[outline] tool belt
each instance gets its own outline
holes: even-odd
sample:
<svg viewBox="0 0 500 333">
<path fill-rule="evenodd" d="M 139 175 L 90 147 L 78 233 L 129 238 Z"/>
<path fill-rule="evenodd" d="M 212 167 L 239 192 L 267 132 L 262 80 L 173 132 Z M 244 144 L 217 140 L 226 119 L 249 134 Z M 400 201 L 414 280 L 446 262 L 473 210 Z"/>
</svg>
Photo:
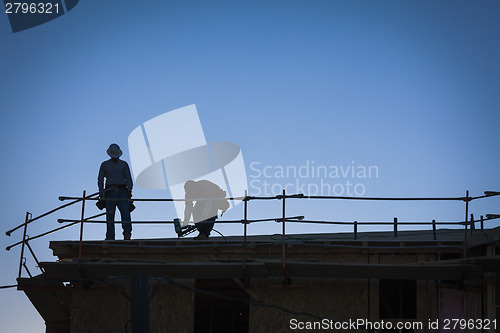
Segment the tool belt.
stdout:
<svg viewBox="0 0 500 333">
<path fill-rule="evenodd" d="M 96 203 L 96 205 L 100 211 L 106 207 L 106 199 L 105 201 L 106 196 L 105 194 L 104 198 L 100 198 Z M 105 189 L 115 188 L 116 189 L 123 189 L 127 190 L 127 186 L 124 184 L 121 184 L 117 185 L 107 185 L 106 184 Z M 132 201 L 130 201 L 129 204 L 129 211 L 132 212 L 136 208 Z"/>
<path fill-rule="evenodd" d="M 110 188 L 114 188 L 127 189 L 127 186 L 124 184 L 120 184 L 118 185 L 106 185 L 105 187 L 106 189 Z"/>
</svg>

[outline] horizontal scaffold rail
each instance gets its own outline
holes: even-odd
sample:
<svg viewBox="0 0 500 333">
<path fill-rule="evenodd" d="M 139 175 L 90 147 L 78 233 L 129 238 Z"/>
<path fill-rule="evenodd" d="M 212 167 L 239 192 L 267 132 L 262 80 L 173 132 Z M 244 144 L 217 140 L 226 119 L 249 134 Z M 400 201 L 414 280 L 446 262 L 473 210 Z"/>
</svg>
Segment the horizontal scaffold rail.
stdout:
<svg viewBox="0 0 500 333">
<path fill-rule="evenodd" d="M 247 196 L 220 198 L 220 199 L 244 201 L 257 200 L 273 200 L 277 199 L 280 200 L 284 198 L 289 199 L 293 198 L 300 199 L 323 199 L 346 200 L 384 201 L 470 201 L 491 196 L 492 195 L 486 195 L 474 197 L 384 197 L 342 196 L 309 196 L 302 194 L 295 194 L 291 195 L 261 196 Z M 178 201 L 182 202 L 187 201 L 207 201 L 214 200 L 214 198 L 192 198 L 188 199 L 182 198 L 132 198 L 130 199 L 124 198 L 122 199 L 109 199 L 107 200 L 120 201 L 156 202 L 167 202 Z M 82 200 L 82 198 L 70 196 L 60 196 L 59 201 L 72 200 Z M 95 197 L 89 197 L 85 200 L 103 200 Z"/>
<path fill-rule="evenodd" d="M 303 216 L 297 216 L 295 217 L 286 217 L 284 222 L 291 222 L 315 224 L 354 225 L 352 224 L 365 225 L 394 225 L 395 222 L 381 221 L 336 221 L 314 220 L 305 220 Z M 411 222 L 412 221 L 402 222 L 398 221 L 397 225 L 432 225 L 433 223 L 437 225 L 459 225 L 470 224 L 474 222 L 480 222 L 478 221 L 432 221 L 434 222 L 429 221 Z M 215 223 L 220 224 L 249 224 L 259 222 L 271 222 L 273 221 L 279 223 L 283 222 L 283 218 L 275 218 L 247 220 L 217 220 Z M 133 224 L 171 224 L 178 223 L 177 221 L 169 220 L 138 220 L 136 221 L 127 221 Z M 116 221 L 110 222 L 103 220 L 92 220 L 88 218 L 83 222 L 97 224 L 101 223 L 103 224 L 107 223 L 122 224 L 122 221 Z M 78 223 L 82 221 L 78 219 L 59 219 L 58 223 Z M 500 216 L 496 217 L 488 218 L 483 218 L 483 221 L 498 219 Z M 214 223 L 213 221 L 200 221 L 195 224 Z M 192 225 L 196 222 L 188 222 Z M 29 238 L 34 239 L 35 237 Z"/>
<path fill-rule="evenodd" d="M 286 258 L 286 250 L 285 241 L 286 237 L 285 226 L 286 222 L 313 224 L 338 225 L 353 225 L 353 238 L 357 240 L 358 226 L 365 225 L 381 225 L 394 226 L 394 237 L 397 237 L 398 225 L 423 225 L 432 226 L 434 240 L 436 240 L 436 225 L 459 225 L 464 227 L 464 258 L 467 253 L 467 230 L 470 225 L 472 234 L 476 222 L 481 222 L 481 231 L 485 221 L 496 219 L 500 218 L 500 215 L 487 214 L 485 220 L 482 215 L 480 220 L 474 221 L 472 213 L 469 221 L 468 207 L 470 201 L 483 198 L 500 195 L 500 192 L 485 191 L 484 195 L 473 197 L 466 190 L 466 196 L 454 197 L 374 197 L 352 196 L 324 196 L 297 194 L 286 194 L 286 188 L 280 195 L 268 196 L 248 196 L 245 190 L 245 196 L 221 198 L 133 198 L 113 199 L 105 198 L 105 192 L 114 188 L 111 187 L 105 190 L 87 195 L 85 190 L 81 197 L 63 196 L 59 197 L 60 201 L 72 200 L 71 201 L 38 216 L 33 218 L 31 213 L 27 211 L 25 222 L 6 232 L 9 237 L 12 232 L 24 227 L 24 232 L 22 240 L 7 247 L 7 250 L 22 244 L 18 277 L 20 278 L 22 267 L 28 270 L 25 263 L 24 250 L 26 246 L 38 264 L 37 259 L 28 242 L 80 223 L 79 259 L 82 260 L 83 228 L 84 223 L 109 223 L 108 221 L 94 220 L 106 214 L 102 213 L 89 217 L 85 217 L 85 207 L 87 201 L 105 200 L 137 202 L 158 202 L 222 200 L 243 201 L 244 205 L 244 218 L 237 220 L 225 220 L 217 221 L 218 224 L 225 224 L 236 223 L 244 225 L 244 244 L 245 250 L 247 245 L 247 224 L 262 222 L 277 222 L 282 224 L 282 273 L 285 281 L 287 281 Z M 286 216 L 285 207 L 285 199 L 333 200 L 394 201 L 465 201 L 465 220 L 454 222 L 440 222 L 435 220 L 422 222 L 399 222 L 396 217 L 391 222 L 383 221 L 372 222 L 366 221 L 336 221 L 306 220 L 304 216 Z M 67 224 L 32 237 L 27 235 L 27 226 L 33 222 L 80 202 L 81 202 L 81 219 L 59 219 L 58 222 Z M 280 200 L 282 204 L 282 216 L 277 218 L 255 219 L 248 219 L 248 203 L 253 200 Z M 134 224 L 168 224 L 179 223 L 178 219 L 172 221 L 168 220 L 128 221 Z M 202 221 L 196 223 L 213 223 L 213 221 Z M 179 237 L 186 235 L 178 232 Z M 122 222 L 116 220 L 117 224 Z"/>
<path fill-rule="evenodd" d="M 468 196 L 462 197 L 373 197 L 333 196 L 309 196 L 301 194 L 266 196 L 252 196 L 228 197 L 227 200 L 235 200 L 248 201 L 255 200 L 294 199 L 321 199 L 344 200 L 386 201 L 463 201 L 467 202 L 478 199 L 500 195 L 500 192 L 485 191 L 483 196 L 472 197 Z M 84 197 L 64 196 L 59 197 L 59 201 L 74 200 L 31 219 L 21 224 L 5 232 L 9 237 L 15 231 L 26 225 L 79 202 L 86 200 L 100 200 L 99 195 L 103 192 L 96 192 Z M 133 198 L 131 199 L 110 199 L 116 201 L 124 200 L 134 202 L 155 202 L 186 201 L 186 199 L 176 198 Z M 302 221 L 305 223 L 343 224 L 352 224 L 353 222 L 317 221 Z M 469 221 L 462 221 L 460 222 L 441 222 L 437 224 L 464 224 Z M 206 198 L 200 198 L 198 199 L 188 199 L 191 200 L 214 200 Z M 77 222 L 77 220 L 64 220 L 64 222 Z M 59 228 L 46 233 L 49 234 L 63 228 Z M 373 224 L 366 222 L 358 222 L 358 224 Z M 426 224 L 430 222 L 412 223 L 413 224 Z M 93 217 L 85 219 L 85 222 L 89 222 Z M 265 219 L 262 221 L 272 221 L 276 219 Z M 378 223 L 379 224 L 391 224 L 391 222 Z M 237 220 L 231 223 L 243 223 Z M 216 223 L 224 223 L 222 220 Z M 377 225 L 377 221 L 372 223 Z M 261 221 L 252 221 L 256 223 Z"/>
</svg>

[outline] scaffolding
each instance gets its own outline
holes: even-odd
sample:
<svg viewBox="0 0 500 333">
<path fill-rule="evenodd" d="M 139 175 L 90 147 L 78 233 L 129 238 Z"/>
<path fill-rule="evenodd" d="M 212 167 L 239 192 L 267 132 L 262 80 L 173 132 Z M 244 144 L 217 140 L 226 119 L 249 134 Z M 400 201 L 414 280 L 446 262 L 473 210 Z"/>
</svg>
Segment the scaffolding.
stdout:
<svg viewBox="0 0 500 333">
<path fill-rule="evenodd" d="M 433 239 L 437 240 L 437 225 L 451 225 L 464 227 L 464 235 L 463 258 L 467 257 L 468 232 L 473 233 L 476 228 L 476 223 L 480 223 L 480 231 L 484 230 L 486 222 L 500 218 L 500 215 L 492 214 L 481 215 L 477 222 L 472 214 L 469 218 L 469 202 L 481 199 L 500 195 L 500 192 L 486 191 L 480 196 L 470 196 L 468 189 L 465 196 L 457 197 L 387 197 L 311 196 L 300 194 L 289 194 L 283 189 L 282 194 L 274 196 L 250 196 L 246 195 L 242 197 L 228 197 L 227 200 L 236 200 L 244 202 L 243 219 L 237 220 L 227 220 L 217 221 L 217 223 L 234 223 L 243 225 L 243 241 L 244 249 L 247 249 L 247 230 L 249 224 L 261 222 L 278 222 L 282 224 L 282 244 L 281 249 L 283 277 L 285 282 L 289 281 L 286 271 L 286 223 L 322 224 L 327 225 L 348 225 L 352 226 L 354 241 L 358 236 L 358 227 L 362 225 L 380 226 L 385 225 L 392 225 L 394 238 L 398 237 L 398 227 L 404 225 L 411 225 L 432 226 Z M 291 200 L 302 200 L 300 199 L 315 200 L 347 200 L 370 201 L 461 201 L 465 203 L 465 217 L 463 221 L 457 221 L 449 222 L 432 220 L 431 222 L 400 222 L 396 216 L 392 221 L 371 222 L 363 221 L 340 221 L 308 220 L 303 216 L 286 216 L 286 201 Z M 28 250 L 39 268 L 43 272 L 38 259 L 30 245 L 30 241 L 40 238 L 75 225 L 80 225 L 79 240 L 79 255 L 77 259 L 81 260 L 83 255 L 84 223 L 107 223 L 109 222 L 95 219 L 107 214 L 102 213 L 85 218 L 86 204 L 90 201 L 100 200 L 100 191 L 89 195 L 84 190 L 81 197 L 63 196 L 59 197 L 60 201 L 71 201 L 34 218 L 30 212 L 26 212 L 25 222 L 7 231 L 6 235 L 10 236 L 15 230 L 23 229 L 23 235 L 21 240 L 6 247 L 7 251 L 21 244 L 21 251 L 18 270 L 18 278 L 21 278 L 23 267 L 30 277 L 33 277 L 26 263 L 25 249 Z M 59 219 L 58 222 L 65 225 L 31 237 L 27 235 L 28 226 L 32 223 L 63 209 L 75 205 L 81 202 L 81 214 L 79 219 Z M 258 201 L 261 200 L 282 200 L 282 217 L 259 219 L 248 219 L 248 205 L 250 201 Z M 162 202 L 185 201 L 187 199 L 165 198 L 134 198 L 132 199 L 112 199 L 116 200 L 127 200 L 131 202 Z M 129 221 L 133 224 L 178 224 L 178 219 L 173 220 L 137 221 Z M 246 264 L 246 255 L 243 259 L 243 268 Z M 212 200 L 203 198 L 189 200 Z"/>
<path fill-rule="evenodd" d="M 482 232 L 485 228 L 485 223 L 500 217 L 500 215 L 487 214 L 476 221 L 471 213 L 469 217 L 469 202 L 489 197 L 498 196 L 500 192 L 485 191 L 484 195 L 472 197 L 467 190 L 464 197 L 355 197 L 333 196 L 308 196 L 301 194 L 287 194 L 284 189 L 280 195 L 263 197 L 253 196 L 231 197 L 225 199 L 243 201 L 243 219 L 217 221 L 217 223 L 234 223 L 243 225 L 243 244 L 239 243 L 243 251 L 234 262 L 196 263 L 195 270 L 191 265 L 188 271 L 190 277 L 206 276 L 207 272 L 235 278 L 243 276 L 244 282 L 248 279 L 262 277 L 263 272 L 268 272 L 266 276 L 282 277 L 282 288 L 286 290 L 290 289 L 292 277 L 303 277 L 308 276 L 346 278 L 354 276 L 358 278 L 387 278 L 415 276 L 416 272 L 421 279 L 453 279 L 459 276 L 464 279 L 484 279 L 484 267 L 488 272 L 496 270 L 498 258 L 467 258 L 468 254 L 468 235 L 473 233 L 478 222 Z M 88 202 L 103 200 L 98 192 L 88 195 L 84 189 L 81 197 L 62 196 L 59 200 L 69 202 L 36 217 L 27 212 L 23 223 L 5 233 L 10 236 L 14 231 L 23 230 L 22 240 L 8 246 L 7 250 L 20 245 L 21 251 L 19 263 L 17 285 L 9 286 L 24 290 L 37 309 L 45 309 L 48 302 L 52 305 L 48 308 L 60 309 L 50 314 L 40 312 L 44 318 L 50 318 L 50 325 L 58 325 L 70 320 L 69 294 L 61 279 L 78 281 L 85 270 L 85 280 L 102 278 L 118 272 L 130 276 L 131 294 L 129 300 L 131 304 L 131 326 L 133 332 L 149 332 L 149 305 L 148 274 L 178 285 L 172 278 L 177 276 L 186 278 L 186 267 L 185 263 L 127 261 L 114 263 L 113 267 L 106 267 L 106 263 L 84 260 L 84 225 L 91 223 L 110 223 L 99 219 L 106 212 L 91 216 L 86 216 Z M 359 226 L 373 226 L 388 225 L 393 226 L 392 236 L 398 239 L 398 228 L 403 225 L 432 226 L 433 243 L 437 241 L 437 225 L 453 225 L 463 228 L 463 245 L 453 249 L 459 254 L 462 250 L 465 261 L 427 264 L 424 270 L 421 264 L 390 265 L 366 263 L 353 266 L 343 263 L 333 263 L 325 262 L 315 263 L 293 260 L 293 252 L 287 262 L 287 240 L 286 227 L 287 223 L 321 224 L 328 225 L 348 225 L 352 227 L 352 239 L 357 242 Z M 456 201 L 465 203 L 465 217 L 463 221 L 401 222 L 396 217 L 391 221 L 372 222 L 362 221 L 340 221 L 308 220 L 303 216 L 287 216 L 286 209 L 290 205 L 289 200 L 313 200 L 413 201 Z M 75 243 L 75 255 L 72 260 L 54 263 L 40 263 L 29 242 L 75 225 L 79 225 L 79 241 Z M 280 222 L 282 229 L 280 242 L 276 242 L 276 260 L 258 262 L 246 259 L 251 241 L 247 240 L 248 225 L 260 222 Z M 80 219 L 58 219 L 61 226 L 32 237 L 26 235 L 30 224 L 63 209 L 81 203 Z M 261 219 L 248 219 L 249 201 L 276 200 L 281 202 L 282 213 L 280 217 Z M 42 273 L 41 277 L 33 277 L 26 263 L 26 250 L 30 253 Z M 165 198 L 161 199 L 135 198 L 131 199 L 107 199 L 111 200 L 125 200 L 137 202 L 155 202 L 186 201 L 186 199 Z M 135 224 L 179 224 L 178 218 L 173 220 L 141 221 L 129 221 Z M 39 286 L 50 289 L 51 297 L 37 291 Z M 204 240 L 195 242 L 192 246 L 203 246 Z M 29 274 L 29 279 L 22 278 L 23 269 Z M 188 200 L 214 200 L 205 198 L 194 198 Z M 257 302 L 251 302 L 255 305 L 272 306 Z M 483 266 L 476 265 L 479 259 L 483 260 Z M 281 307 L 274 307 L 286 312 L 291 311 Z M 462 242 L 460 238 L 453 243 L 458 244 Z M 176 230 L 179 237 L 184 235 Z M 165 271 L 169 271 L 169 276 L 165 276 Z M 78 257 L 75 256 L 78 245 Z M 105 241 L 102 245 L 111 243 Z"/>
</svg>

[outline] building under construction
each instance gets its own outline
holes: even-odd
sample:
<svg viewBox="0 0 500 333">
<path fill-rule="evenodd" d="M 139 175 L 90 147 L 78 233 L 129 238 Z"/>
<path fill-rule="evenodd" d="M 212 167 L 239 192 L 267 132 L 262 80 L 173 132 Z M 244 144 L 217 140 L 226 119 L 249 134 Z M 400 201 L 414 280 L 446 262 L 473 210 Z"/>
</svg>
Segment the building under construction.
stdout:
<svg viewBox="0 0 500 333">
<path fill-rule="evenodd" d="M 301 330 L 316 331 L 327 330 L 348 332 L 495 332 L 500 312 L 500 292 L 498 274 L 500 267 L 500 228 L 487 227 L 499 215 L 488 215 L 477 220 L 470 218 L 466 207 L 466 221 L 440 223 L 433 221 L 427 230 L 398 231 L 400 225 L 408 224 L 395 219 L 389 223 L 395 227 L 391 232 L 358 232 L 358 227 L 373 222 L 351 222 L 352 233 L 286 235 L 286 223 L 314 223 L 339 224 L 348 222 L 322 221 L 307 221 L 298 216 L 286 217 L 285 201 L 304 196 L 288 196 L 284 194 L 273 198 L 283 203 L 283 216 L 276 220 L 284 225 L 282 235 L 247 236 L 247 225 L 258 221 L 246 219 L 248 202 L 260 198 L 244 197 L 245 217 L 240 222 L 244 229 L 242 236 L 216 237 L 200 241 L 185 238 L 132 240 L 128 241 L 84 241 L 51 241 L 49 245 L 58 261 L 37 263 L 43 273 L 30 277 L 21 277 L 28 251 L 37 259 L 28 242 L 36 237 L 26 238 L 12 246 L 21 245 L 18 288 L 26 294 L 45 321 L 47 332 L 284 332 Z M 71 202 L 83 203 L 81 220 L 65 220 L 66 226 L 81 225 L 96 217 L 84 218 L 85 202 L 96 196 L 84 196 Z M 488 191 L 483 197 L 448 198 L 452 200 L 463 200 L 468 208 L 469 201 L 500 194 Z M 7 233 L 26 227 L 37 219 L 28 214 L 25 223 Z M 461 228 L 450 228 L 446 224 L 456 224 Z M 412 198 L 385 198 L 390 201 Z"/>
</svg>

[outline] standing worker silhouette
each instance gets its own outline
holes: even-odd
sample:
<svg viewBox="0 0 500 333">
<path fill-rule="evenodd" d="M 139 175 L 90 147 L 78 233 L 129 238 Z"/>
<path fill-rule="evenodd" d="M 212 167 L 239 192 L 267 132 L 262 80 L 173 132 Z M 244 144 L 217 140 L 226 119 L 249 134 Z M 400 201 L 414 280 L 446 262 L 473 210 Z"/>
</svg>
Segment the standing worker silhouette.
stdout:
<svg viewBox="0 0 500 333">
<path fill-rule="evenodd" d="M 226 192 L 222 190 L 219 186 L 207 180 L 203 180 L 197 181 L 189 180 L 184 184 L 185 194 L 185 200 L 184 223 L 187 224 L 192 216 L 199 234 L 195 239 L 199 240 L 208 239 L 218 215 L 218 210 L 222 211 L 222 215 L 229 207 L 229 203 L 226 198 Z M 196 202 L 193 207 L 193 201 L 197 201 Z"/>
<path fill-rule="evenodd" d="M 129 207 L 129 201 L 125 200 L 132 198 L 132 189 L 133 185 L 129 165 L 125 161 L 118 159 L 122 154 L 120 147 L 116 144 L 111 144 L 107 150 L 107 154 L 112 158 L 103 162 L 100 167 L 98 177 L 98 186 L 100 194 L 100 198 L 104 197 L 106 204 L 106 219 L 107 223 L 106 236 L 106 240 L 115 240 L 115 224 L 114 226 L 116 206 L 120 210 L 123 232 L 124 240 L 130 240 L 132 229 Z M 104 186 L 104 179 L 106 179 L 106 183 Z"/>
</svg>

